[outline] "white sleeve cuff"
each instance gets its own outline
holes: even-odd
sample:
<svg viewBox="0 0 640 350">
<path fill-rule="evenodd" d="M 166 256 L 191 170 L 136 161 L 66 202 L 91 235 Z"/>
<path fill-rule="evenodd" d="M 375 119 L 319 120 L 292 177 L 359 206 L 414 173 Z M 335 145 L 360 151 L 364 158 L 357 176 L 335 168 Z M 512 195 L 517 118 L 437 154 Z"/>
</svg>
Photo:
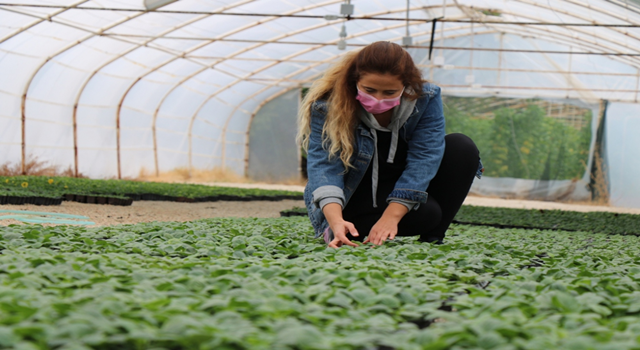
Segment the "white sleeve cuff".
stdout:
<svg viewBox="0 0 640 350">
<path fill-rule="evenodd" d="M 340 204 L 341 207 L 344 208 L 344 204 L 341 198 L 337 197 L 327 197 L 319 201 L 319 208 L 322 209 L 323 209 L 325 205 L 332 203 L 336 203 Z"/>
<path fill-rule="evenodd" d="M 420 204 L 419 202 L 413 201 L 405 200 L 394 198 L 390 200 L 389 203 L 398 203 L 404 205 L 409 211 L 413 210 L 417 210 Z"/>
<path fill-rule="evenodd" d="M 338 199 L 343 207 L 344 207 L 345 198 L 343 189 L 339 187 L 331 185 L 326 185 L 318 188 L 312 193 L 313 198 L 313 202 L 320 208 L 322 208 L 321 202 L 326 199 L 330 198 L 334 198 Z"/>
</svg>

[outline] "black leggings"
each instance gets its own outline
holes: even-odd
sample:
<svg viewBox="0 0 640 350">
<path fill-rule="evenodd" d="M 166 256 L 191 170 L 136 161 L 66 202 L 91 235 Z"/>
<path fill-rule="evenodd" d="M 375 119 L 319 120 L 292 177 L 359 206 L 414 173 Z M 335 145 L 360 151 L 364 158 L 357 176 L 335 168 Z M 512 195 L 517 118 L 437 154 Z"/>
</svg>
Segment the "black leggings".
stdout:
<svg viewBox="0 0 640 350">
<path fill-rule="evenodd" d="M 412 210 L 403 217 L 398 226 L 398 236 L 412 236 L 419 235 L 421 241 L 441 243 L 447 230 L 465 199 L 471 186 L 479 164 L 479 152 L 474 142 L 466 135 L 455 133 L 445 136 L 445 150 L 443 159 L 437 173 L 431 182 L 427 190 L 428 196 L 427 202 L 421 204 L 417 210 Z M 343 213 L 345 220 L 353 223 L 360 234 L 358 238 L 348 234 L 349 240 L 362 241 L 368 235 L 371 229 L 380 218 L 382 213 L 388 204 L 384 202 L 378 203 L 379 209 L 375 212 L 350 217 L 348 210 Z"/>
</svg>

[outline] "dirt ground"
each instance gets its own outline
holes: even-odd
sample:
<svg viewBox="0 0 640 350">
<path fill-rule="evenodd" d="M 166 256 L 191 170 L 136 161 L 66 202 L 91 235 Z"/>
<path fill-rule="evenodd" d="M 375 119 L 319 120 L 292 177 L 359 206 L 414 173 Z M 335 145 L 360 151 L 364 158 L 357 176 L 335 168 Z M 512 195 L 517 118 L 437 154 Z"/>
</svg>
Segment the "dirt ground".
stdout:
<svg viewBox="0 0 640 350">
<path fill-rule="evenodd" d="M 0 210 L 22 210 L 80 215 L 89 217 L 97 226 L 159 221 L 189 221 L 207 218 L 220 217 L 279 217 L 280 211 L 297 207 L 304 207 L 304 202 L 300 200 L 284 200 L 273 202 L 268 201 L 240 202 L 226 201 L 202 203 L 189 203 L 145 201 L 138 201 L 126 207 L 108 205 L 84 204 L 73 202 L 63 202 L 61 206 L 9 205 L 0 205 Z M 469 196 L 464 203 L 470 205 L 513 208 L 580 211 L 584 212 L 593 211 L 603 211 L 636 214 L 640 214 L 640 208 L 624 208 L 536 201 L 499 199 Z M 209 185 L 288 190 L 301 192 L 304 188 L 300 186 L 295 186 L 260 184 L 206 183 Z M 14 220 L 3 220 L 0 213 L 0 225 L 20 223 Z"/>
<path fill-rule="evenodd" d="M 0 210 L 22 210 L 44 212 L 61 213 L 86 216 L 98 226 L 159 221 L 190 221 L 207 218 L 222 217 L 257 217 L 264 218 L 280 216 L 279 212 L 297 206 L 302 207 L 305 203 L 301 200 L 284 200 L 275 202 L 267 201 L 242 202 L 226 201 L 199 203 L 186 203 L 155 201 L 138 201 L 129 206 L 121 206 L 90 204 L 86 204 L 74 202 L 64 202 L 59 206 L 13 205 L 0 205 Z M 20 222 L 13 220 L 0 220 L 0 225 L 16 224 Z"/>
</svg>

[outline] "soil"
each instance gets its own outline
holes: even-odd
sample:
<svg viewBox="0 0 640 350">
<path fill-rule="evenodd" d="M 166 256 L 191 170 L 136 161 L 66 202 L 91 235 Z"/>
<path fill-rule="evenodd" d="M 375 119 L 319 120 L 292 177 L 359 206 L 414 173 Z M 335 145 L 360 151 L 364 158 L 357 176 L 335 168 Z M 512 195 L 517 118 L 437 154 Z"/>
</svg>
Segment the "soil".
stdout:
<svg viewBox="0 0 640 350">
<path fill-rule="evenodd" d="M 59 206 L 13 205 L 0 205 L 0 210 L 21 210 L 70 214 L 87 216 L 98 226 L 121 224 L 131 224 L 143 222 L 164 221 L 190 221 L 207 218 L 222 217 L 257 217 L 261 218 L 280 217 L 279 212 L 296 206 L 303 207 L 305 203 L 301 200 L 284 200 L 280 201 L 255 201 L 251 202 L 225 201 L 198 203 L 187 203 L 156 201 L 134 201 L 131 206 L 120 206 L 79 203 L 75 202 L 64 202 Z M 6 225 L 20 223 L 14 220 L 0 220 L 0 225 Z"/>
<path fill-rule="evenodd" d="M 264 218 L 280 216 L 280 211 L 304 206 L 304 202 L 300 200 L 283 200 L 274 202 L 266 201 L 240 202 L 236 201 L 227 201 L 196 203 L 187 203 L 156 201 L 134 201 L 131 206 L 120 206 L 64 202 L 59 206 L 11 205 L 0 205 L 0 210 L 22 210 L 71 214 L 88 216 L 97 226 L 159 221 L 189 221 L 207 218 L 222 217 L 255 217 Z M 640 208 L 625 208 L 537 201 L 517 200 L 468 196 L 464 204 L 469 205 L 514 208 L 554 210 L 566 210 L 586 212 L 591 211 L 603 211 L 636 214 L 640 214 Z M 301 186 L 260 184 L 219 183 L 205 183 L 209 185 L 286 190 L 301 192 L 305 189 Z M 14 220 L 0 220 L 0 225 L 6 225 L 20 223 Z"/>
</svg>

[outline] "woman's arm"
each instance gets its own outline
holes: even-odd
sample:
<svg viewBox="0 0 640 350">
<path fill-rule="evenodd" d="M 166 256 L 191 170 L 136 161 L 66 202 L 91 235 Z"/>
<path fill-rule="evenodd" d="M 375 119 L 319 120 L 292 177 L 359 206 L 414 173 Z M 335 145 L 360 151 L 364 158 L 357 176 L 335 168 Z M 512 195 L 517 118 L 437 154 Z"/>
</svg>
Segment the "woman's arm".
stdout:
<svg viewBox="0 0 640 350">
<path fill-rule="evenodd" d="M 317 101 L 312 104 L 309 144 L 307 155 L 308 185 L 313 195 L 313 201 L 317 207 L 322 209 L 322 207 L 329 203 L 338 203 L 343 207 L 345 202 L 344 191 L 344 178 L 345 168 L 338 156 L 329 157 L 329 153 L 327 149 L 329 145 L 323 146 L 322 133 L 326 117 L 327 106 L 325 101 Z"/>
<path fill-rule="evenodd" d="M 330 158 L 327 149 L 329 145 L 323 146 L 322 141 L 322 132 L 326 118 L 326 101 L 316 101 L 312 106 L 311 130 L 309 137 L 309 145 L 307 158 L 308 184 L 312 192 L 314 202 L 322 211 L 334 235 L 334 240 L 328 246 L 336 249 L 344 244 L 351 246 L 359 246 L 346 238 L 347 232 L 358 237 L 358 233 L 353 224 L 344 220 L 342 214 L 342 210 L 345 204 L 344 187 L 344 166 L 338 155 Z"/>
</svg>

